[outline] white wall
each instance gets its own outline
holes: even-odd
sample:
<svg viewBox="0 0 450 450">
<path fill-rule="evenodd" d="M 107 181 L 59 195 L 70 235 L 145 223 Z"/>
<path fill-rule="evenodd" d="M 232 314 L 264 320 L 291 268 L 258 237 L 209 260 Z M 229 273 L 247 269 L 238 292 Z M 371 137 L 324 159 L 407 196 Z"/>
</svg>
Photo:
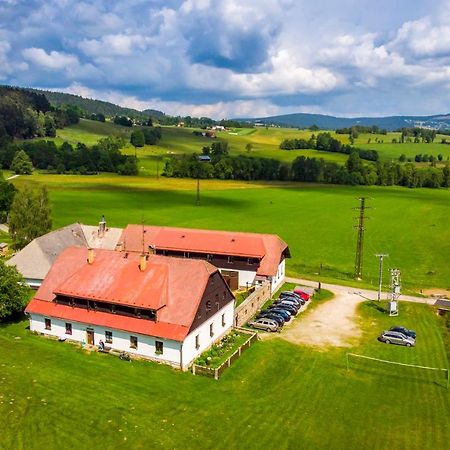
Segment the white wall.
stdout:
<svg viewBox="0 0 450 450">
<path fill-rule="evenodd" d="M 94 329 L 94 345 L 98 345 L 100 340 L 114 349 L 141 356 L 180 367 L 181 361 L 184 369 L 188 367 L 196 357 L 227 333 L 232 328 L 234 319 L 234 302 L 230 302 L 227 306 L 221 309 L 213 316 L 189 334 L 182 343 L 162 338 L 149 336 L 108 328 L 75 322 L 70 322 L 72 326 L 72 335 L 66 334 L 65 325 L 66 321 L 34 314 L 30 314 L 30 330 L 52 336 L 59 337 L 63 336 L 67 339 L 87 343 L 86 328 Z M 155 341 L 163 341 L 163 355 L 156 354 Z M 130 335 L 138 337 L 138 345 L 137 349 L 130 348 Z M 112 343 L 106 343 L 105 330 L 113 333 Z M 51 330 L 45 330 L 45 318 L 51 319 Z M 210 336 L 210 323 L 213 323 L 214 336 Z M 196 338 L 198 334 L 200 347 L 196 349 Z M 225 326 L 222 325 L 222 314 L 225 314 Z"/>
<path fill-rule="evenodd" d="M 277 274 L 271 278 L 271 293 L 275 293 L 284 282 L 285 278 L 285 259 L 284 259 L 279 263 Z"/>
<path fill-rule="evenodd" d="M 219 340 L 233 328 L 234 318 L 234 301 L 231 302 L 194 330 L 187 336 L 183 344 L 183 368 L 185 368 L 204 351 L 210 347 L 213 343 Z M 210 325 L 213 324 L 214 335 L 210 337 Z M 199 336 L 199 349 L 196 348 L 196 336 Z M 225 325 L 222 325 L 222 316 L 224 313 Z"/>
<path fill-rule="evenodd" d="M 45 317 L 40 315 L 30 314 L 30 330 L 57 337 L 63 336 L 68 339 L 80 342 L 84 341 L 86 344 L 86 328 L 92 328 L 94 331 L 94 344 L 98 346 L 100 339 L 107 345 L 117 350 L 146 357 L 155 360 L 180 366 L 180 356 L 181 343 L 167 339 L 137 334 L 109 328 L 94 326 L 87 324 L 72 322 L 72 335 L 65 334 L 65 325 L 66 321 L 49 317 L 51 320 L 51 330 L 45 330 Z M 157 340 L 163 342 L 163 354 L 159 355 L 155 353 L 156 349 L 155 344 Z M 130 335 L 138 337 L 138 344 L 137 349 L 130 348 Z M 105 330 L 113 332 L 112 344 L 106 343 Z"/>
</svg>

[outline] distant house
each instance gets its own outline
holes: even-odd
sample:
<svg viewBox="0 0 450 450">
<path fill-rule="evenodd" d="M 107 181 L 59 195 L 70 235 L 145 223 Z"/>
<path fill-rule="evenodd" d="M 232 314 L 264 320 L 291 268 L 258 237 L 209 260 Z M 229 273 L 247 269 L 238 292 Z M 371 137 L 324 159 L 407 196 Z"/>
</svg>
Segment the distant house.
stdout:
<svg viewBox="0 0 450 450">
<path fill-rule="evenodd" d="M 285 259 L 290 256 L 288 245 L 276 235 L 251 233 L 207 230 L 154 226 L 128 225 L 124 230 L 118 244 L 123 251 L 137 253 L 142 252 L 143 247 L 159 255 L 196 259 L 202 259 L 209 262 L 218 268 L 232 290 L 236 289 L 241 286 L 260 284 L 265 280 L 271 281 L 271 292 L 275 292 L 284 281 L 285 275 Z"/>
<path fill-rule="evenodd" d="M 87 248 L 92 248 L 115 249 L 123 229 L 113 228 L 107 228 L 106 223 L 103 217 L 98 227 L 75 223 L 51 232 L 35 239 L 5 263 L 9 266 L 16 266 L 17 270 L 21 273 L 30 287 L 35 288 L 39 287 L 59 254 L 68 247 L 77 246 Z"/>
<path fill-rule="evenodd" d="M 29 315 L 31 331 L 97 346 L 102 340 L 105 345 L 114 349 L 186 369 L 198 355 L 222 337 L 233 327 L 234 297 L 217 268 L 203 260 L 173 258 L 151 254 L 143 255 L 136 253 L 69 247 L 59 255 L 36 294 L 27 307 L 25 312 Z"/>
</svg>

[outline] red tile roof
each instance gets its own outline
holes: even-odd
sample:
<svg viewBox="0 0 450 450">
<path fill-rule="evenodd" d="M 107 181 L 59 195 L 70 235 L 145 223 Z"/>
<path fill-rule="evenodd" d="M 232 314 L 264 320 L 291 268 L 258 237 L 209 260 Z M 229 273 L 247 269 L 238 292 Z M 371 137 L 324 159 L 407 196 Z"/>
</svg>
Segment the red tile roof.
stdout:
<svg viewBox="0 0 450 450">
<path fill-rule="evenodd" d="M 289 253 L 287 244 L 276 235 L 238 232 L 206 230 L 155 226 L 144 226 L 144 247 L 146 251 L 151 245 L 160 250 L 193 252 L 191 253 L 216 254 L 230 256 L 236 256 L 260 259 L 261 262 L 257 272 L 258 275 L 271 276 L 276 275 L 283 252 Z M 123 243 L 126 250 L 132 252 L 142 252 L 143 245 L 142 238 L 143 229 L 141 225 L 128 225 L 124 230 L 119 241 Z"/>
<path fill-rule="evenodd" d="M 181 335 L 186 336 L 192 324 L 210 276 L 218 270 L 205 261 L 150 255 L 144 272 L 139 269 L 139 254 L 130 252 L 126 258 L 125 253 L 106 250 L 95 250 L 95 258 L 93 264 L 87 264 L 87 249 L 72 247 L 63 251 L 55 262 L 35 296 L 25 311 L 49 315 L 53 312 L 63 319 L 85 322 L 89 317 L 89 323 L 113 328 L 113 323 L 122 330 L 179 340 Z M 131 318 L 108 313 L 89 311 L 79 308 L 54 304 L 55 293 L 76 297 L 98 300 L 143 308 L 158 309 L 157 323 L 142 319 Z"/>
</svg>

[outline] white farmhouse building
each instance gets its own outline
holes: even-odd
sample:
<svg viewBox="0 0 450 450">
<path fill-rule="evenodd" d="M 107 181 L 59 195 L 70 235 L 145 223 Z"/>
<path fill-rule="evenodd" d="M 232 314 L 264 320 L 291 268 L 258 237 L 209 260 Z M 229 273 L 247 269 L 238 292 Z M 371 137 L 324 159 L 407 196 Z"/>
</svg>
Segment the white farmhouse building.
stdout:
<svg viewBox="0 0 450 450">
<path fill-rule="evenodd" d="M 242 287 L 261 283 L 265 280 L 269 280 L 271 284 L 271 289 L 273 293 L 284 283 L 285 273 L 285 258 L 290 257 L 288 245 L 276 235 L 266 234 L 220 231 L 154 226 L 128 225 L 124 230 L 118 242 L 118 248 L 124 251 L 138 253 L 144 250 L 153 252 L 160 255 L 191 259 L 201 259 L 209 262 L 219 269 L 226 282 L 232 290 Z"/>
<path fill-rule="evenodd" d="M 70 246 L 59 255 L 36 294 L 26 309 L 32 331 L 76 341 L 94 346 L 103 341 L 106 346 L 185 369 L 189 366 L 196 357 L 227 333 L 233 327 L 234 298 L 227 284 L 217 268 L 203 260 L 183 259 L 151 254 L 142 255 L 126 251 L 96 250 Z"/>
</svg>

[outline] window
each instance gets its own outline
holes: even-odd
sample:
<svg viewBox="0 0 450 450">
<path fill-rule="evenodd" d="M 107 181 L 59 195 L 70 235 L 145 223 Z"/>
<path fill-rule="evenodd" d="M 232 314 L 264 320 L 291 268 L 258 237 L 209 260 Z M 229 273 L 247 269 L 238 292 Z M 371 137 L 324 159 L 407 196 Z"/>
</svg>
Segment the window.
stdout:
<svg viewBox="0 0 450 450">
<path fill-rule="evenodd" d="M 196 349 L 199 349 L 200 348 L 199 335 L 196 335 L 195 340 L 195 345 Z"/>
<path fill-rule="evenodd" d="M 222 326 L 224 327 L 226 323 L 225 320 L 225 314 L 222 314 Z"/>
<path fill-rule="evenodd" d="M 233 263 L 234 261 L 234 260 L 233 256 L 228 256 L 228 263 Z"/>
<path fill-rule="evenodd" d="M 209 329 L 210 327 L 210 337 L 213 337 L 214 335 L 213 323 L 211 323 Z"/>
<path fill-rule="evenodd" d="M 47 330 L 51 330 L 51 320 L 46 318 L 45 321 L 45 329 Z"/>
<path fill-rule="evenodd" d="M 212 308 L 212 303 L 209 299 L 206 303 L 206 311 L 210 311 Z"/>
<path fill-rule="evenodd" d="M 105 342 L 108 343 L 112 343 L 112 340 L 113 336 L 111 331 L 105 331 Z"/>
<path fill-rule="evenodd" d="M 135 336 L 130 336 L 130 348 L 135 349 L 137 349 L 138 345 L 138 338 Z"/>
<path fill-rule="evenodd" d="M 155 353 L 159 355 L 163 354 L 163 342 L 161 341 L 155 341 L 155 346 L 156 350 Z"/>
<path fill-rule="evenodd" d="M 211 254 L 207 254 L 207 261 L 212 261 L 213 257 L 213 255 Z"/>
<path fill-rule="evenodd" d="M 66 329 L 65 333 L 71 335 L 72 335 L 72 324 L 70 323 L 65 323 L 65 331 Z"/>
</svg>

